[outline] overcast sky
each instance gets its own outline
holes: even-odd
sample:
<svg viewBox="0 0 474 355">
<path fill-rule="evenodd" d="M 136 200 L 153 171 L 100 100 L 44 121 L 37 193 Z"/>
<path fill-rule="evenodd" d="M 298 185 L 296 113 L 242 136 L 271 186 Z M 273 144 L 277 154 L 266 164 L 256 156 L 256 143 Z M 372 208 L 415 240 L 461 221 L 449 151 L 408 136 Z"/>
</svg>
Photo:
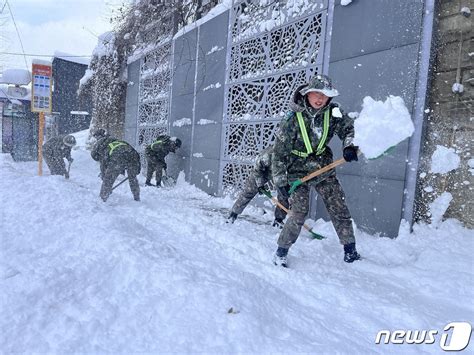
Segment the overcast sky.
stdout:
<svg viewBox="0 0 474 355">
<path fill-rule="evenodd" d="M 97 36 L 104 32 L 111 30 L 112 26 L 109 22 L 113 9 L 126 0 L 8 0 L 22 40 L 25 53 L 30 54 L 44 54 L 51 55 L 56 51 L 66 52 L 75 55 L 90 55 L 97 42 Z M 26 68 L 24 56 L 3 54 L 7 52 L 21 53 L 22 51 L 8 6 L 4 6 L 6 0 L 0 0 L 1 19 L 0 38 L 0 70 L 12 68 Z M 31 71 L 31 57 L 27 57 L 28 66 Z M 46 60 L 51 60 L 47 57 L 37 57 Z"/>
</svg>

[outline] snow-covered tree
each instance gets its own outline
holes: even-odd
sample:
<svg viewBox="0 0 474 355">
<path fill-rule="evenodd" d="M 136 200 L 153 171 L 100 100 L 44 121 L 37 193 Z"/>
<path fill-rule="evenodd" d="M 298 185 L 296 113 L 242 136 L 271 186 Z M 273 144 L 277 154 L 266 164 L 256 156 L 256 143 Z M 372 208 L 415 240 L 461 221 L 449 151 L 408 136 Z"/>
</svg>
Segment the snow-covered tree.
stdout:
<svg viewBox="0 0 474 355">
<path fill-rule="evenodd" d="M 115 26 L 114 31 L 105 33 L 99 37 L 98 44 L 93 53 L 93 57 L 86 74 L 81 81 L 80 93 L 91 92 L 93 104 L 92 119 L 90 129 L 103 128 L 116 137 L 122 138 L 125 115 L 125 102 L 127 83 L 127 58 L 132 54 L 147 46 L 163 41 L 166 37 L 171 36 L 181 27 L 198 19 L 203 13 L 202 1 L 178 0 L 174 1 L 162 0 L 139 0 L 132 4 L 120 7 L 111 19 Z"/>
</svg>

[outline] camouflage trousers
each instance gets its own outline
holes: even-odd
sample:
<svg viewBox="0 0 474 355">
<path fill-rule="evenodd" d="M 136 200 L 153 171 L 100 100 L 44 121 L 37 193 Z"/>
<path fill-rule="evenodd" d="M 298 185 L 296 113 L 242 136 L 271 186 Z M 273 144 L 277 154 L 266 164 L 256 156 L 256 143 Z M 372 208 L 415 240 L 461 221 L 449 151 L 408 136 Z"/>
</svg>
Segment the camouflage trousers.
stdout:
<svg viewBox="0 0 474 355">
<path fill-rule="evenodd" d="M 296 242 L 309 210 L 309 205 L 310 187 L 314 186 L 325 205 L 340 241 L 343 245 L 351 243 L 355 243 L 354 233 L 351 216 L 345 201 L 345 195 L 337 178 L 333 175 L 322 181 L 314 185 L 304 184 L 297 188 L 290 198 L 290 214 L 278 239 L 278 246 L 284 248 L 288 249 Z"/>
<path fill-rule="evenodd" d="M 147 167 L 146 182 L 150 183 L 154 173 L 155 173 L 156 183 L 157 186 L 160 187 L 163 173 L 163 169 L 166 169 L 166 165 L 165 161 L 159 161 L 155 159 L 153 159 L 147 158 Z"/>
<path fill-rule="evenodd" d="M 108 199 L 112 192 L 114 182 L 116 181 L 119 175 L 127 173 L 129 185 L 135 201 L 140 201 L 140 190 L 137 176 L 140 172 L 140 165 L 137 153 L 135 157 L 135 153 L 131 152 L 119 155 L 111 157 L 113 158 L 107 164 L 101 167 L 102 187 L 101 185 L 100 196 L 104 202 Z"/>
<path fill-rule="evenodd" d="M 43 152 L 43 157 L 50 171 L 51 176 L 52 175 L 65 175 L 67 171 L 63 157 L 56 157 L 51 154 L 50 154 Z"/>
<path fill-rule="evenodd" d="M 236 201 L 233 206 L 231 211 L 236 214 L 240 215 L 253 198 L 258 194 L 258 189 L 255 178 L 254 173 L 251 173 L 247 179 L 245 183 L 244 188 L 240 193 Z M 288 193 L 285 188 L 277 188 L 277 198 L 280 203 L 287 208 L 289 207 L 288 197 L 289 199 Z M 286 216 L 286 212 L 277 207 L 276 206 L 275 213 L 275 219 L 284 220 Z"/>
</svg>

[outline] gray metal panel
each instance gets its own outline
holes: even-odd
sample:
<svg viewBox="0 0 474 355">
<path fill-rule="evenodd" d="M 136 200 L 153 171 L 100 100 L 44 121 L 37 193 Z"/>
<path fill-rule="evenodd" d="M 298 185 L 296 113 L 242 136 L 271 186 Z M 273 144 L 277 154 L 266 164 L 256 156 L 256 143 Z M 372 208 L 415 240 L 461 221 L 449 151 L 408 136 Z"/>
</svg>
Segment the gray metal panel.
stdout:
<svg viewBox="0 0 474 355">
<path fill-rule="evenodd" d="M 220 163 L 218 159 L 211 159 L 191 157 L 192 166 L 200 168 L 193 168 L 190 179 L 190 183 L 209 194 L 213 195 L 217 195 L 218 191 L 219 173 L 219 165 Z"/>
<path fill-rule="evenodd" d="M 360 157 L 358 162 L 347 163 L 338 167 L 338 173 L 343 174 L 358 175 L 399 180 L 404 180 L 407 166 L 406 162 L 408 151 L 408 140 L 405 140 L 398 145 L 386 155 L 373 160 L 368 160 L 362 156 Z M 342 157 L 342 142 L 338 139 L 332 139 L 330 146 L 334 154 L 334 160 L 338 159 Z"/>
<path fill-rule="evenodd" d="M 194 91 L 195 69 L 197 33 L 197 29 L 194 29 L 179 37 L 174 42 L 174 53 L 172 87 L 172 111 L 174 106 L 179 105 L 181 100 L 180 96 L 192 95 Z M 172 113 L 170 116 L 170 120 L 176 119 Z"/>
<path fill-rule="evenodd" d="M 125 116 L 124 129 L 124 139 L 135 147 L 137 144 L 136 140 L 137 138 L 137 128 L 138 106 L 139 81 L 140 65 L 140 60 L 137 61 L 130 63 L 127 68 L 128 72 L 128 76 L 127 78 L 128 82 L 126 96 Z"/>
<path fill-rule="evenodd" d="M 128 79 L 127 87 L 126 102 L 126 106 L 132 106 L 138 104 L 139 80 L 140 70 L 140 60 L 130 63 L 127 68 L 128 74 L 127 81 Z"/>
<path fill-rule="evenodd" d="M 192 120 L 193 116 L 194 100 L 194 91 L 196 55 L 197 29 L 193 29 L 175 40 L 173 46 L 172 81 L 171 96 L 171 103 L 169 119 L 170 129 L 170 134 L 179 138 L 182 140 L 182 145 L 176 155 L 170 156 L 167 160 L 171 169 L 182 170 L 186 173 L 186 178 L 189 182 L 190 160 L 192 148 L 191 144 L 192 140 L 192 125 L 177 126 L 173 123 L 184 118 L 188 118 Z"/>
<path fill-rule="evenodd" d="M 420 30 L 422 22 L 423 8 L 423 1 L 405 0 L 356 0 L 347 6 L 339 6 L 341 0 L 337 0 L 334 12 L 334 19 L 332 31 L 331 56 L 331 61 L 336 61 L 364 54 L 376 52 L 409 44 L 417 43 L 420 39 Z"/>
<path fill-rule="evenodd" d="M 125 113 L 124 136 L 125 141 L 131 144 L 136 148 L 137 143 L 136 138 L 137 140 L 137 121 L 138 109 L 138 105 L 133 106 L 126 106 Z"/>
<path fill-rule="evenodd" d="M 346 112 L 355 111 L 360 111 L 363 98 L 369 95 L 378 100 L 385 100 L 388 95 L 402 96 L 410 112 L 412 112 L 415 93 L 418 63 L 418 56 L 419 44 L 415 44 L 406 46 L 349 59 L 330 63 L 329 75 L 333 80 L 335 86 L 340 91 L 341 96 L 336 98 L 336 101 L 341 103 Z M 347 39 L 345 43 L 351 42 Z"/>
<path fill-rule="evenodd" d="M 227 32 L 221 30 L 228 27 L 228 22 L 229 12 L 227 11 L 200 26 L 199 43 L 199 55 L 198 70 L 196 84 L 196 101 L 194 123 L 193 153 L 202 153 L 204 157 L 219 160 L 220 156 L 222 133 L 223 106 L 224 88 L 225 88 L 226 64 Z M 193 159 L 193 169 L 200 171 L 203 169 L 200 165 L 201 159 Z M 209 120 L 214 122 L 206 124 L 198 124 L 201 123 L 207 123 L 199 120 Z"/>
<path fill-rule="evenodd" d="M 402 202 L 404 191 L 404 182 L 396 180 L 382 179 L 376 179 L 369 177 L 364 177 L 348 175 L 337 175 L 345 192 L 347 203 L 353 219 L 358 228 L 372 234 L 378 233 L 382 236 L 394 238 L 398 233 L 402 210 Z M 317 200 L 316 218 L 320 218 L 329 219 L 326 209 L 319 196 Z"/>
<path fill-rule="evenodd" d="M 222 125 L 220 124 L 208 124 L 204 125 L 196 125 L 194 129 L 193 154 L 197 153 L 201 153 L 206 158 L 215 159 L 219 160 L 220 156 Z M 193 168 L 200 169 L 200 166 L 193 166 Z"/>
</svg>

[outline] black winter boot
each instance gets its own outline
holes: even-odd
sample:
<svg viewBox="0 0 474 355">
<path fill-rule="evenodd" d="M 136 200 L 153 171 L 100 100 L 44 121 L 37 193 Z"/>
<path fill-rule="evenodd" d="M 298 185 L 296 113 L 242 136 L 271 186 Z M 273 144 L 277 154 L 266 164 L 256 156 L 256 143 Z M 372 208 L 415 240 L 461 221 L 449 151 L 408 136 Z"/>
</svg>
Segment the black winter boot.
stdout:
<svg viewBox="0 0 474 355">
<path fill-rule="evenodd" d="M 233 224 L 237 218 L 239 216 L 236 213 L 232 212 L 231 212 L 227 218 L 226 224 L 227 223 L 231 223 Z"/>
<path fill-rule="evenodd" d="M 146 181 L 145 184 L 145 186 L 154 186 L 150 181 Z"/>
<path fill-rule="evenodd" d="M 284 223 L 282 219 L 276 218 L 275 219 L 273 222 L 272 227 L 276 227 L 280 229 L 283 229 Z"/>
<path fill-rule="evenodd" d="M 344 261 L 348 263 L 351 263 L 357 260 L 360 260 L 361 258 L 360 254 L 357 252 L 356 248 L 355 243 L 351 243 L 344 245 Z"/>
<path fill-rule="evenodd" d="M 278 247 L 278 248 L 275 254 L 274 253 L 273 261 L 274 265 L 279 266 L 285 267 L 286 269 L 288 262 L 287 264 L 287 259 L 288 249 L 282 248 L 283 247 Z"/>
</svg>

